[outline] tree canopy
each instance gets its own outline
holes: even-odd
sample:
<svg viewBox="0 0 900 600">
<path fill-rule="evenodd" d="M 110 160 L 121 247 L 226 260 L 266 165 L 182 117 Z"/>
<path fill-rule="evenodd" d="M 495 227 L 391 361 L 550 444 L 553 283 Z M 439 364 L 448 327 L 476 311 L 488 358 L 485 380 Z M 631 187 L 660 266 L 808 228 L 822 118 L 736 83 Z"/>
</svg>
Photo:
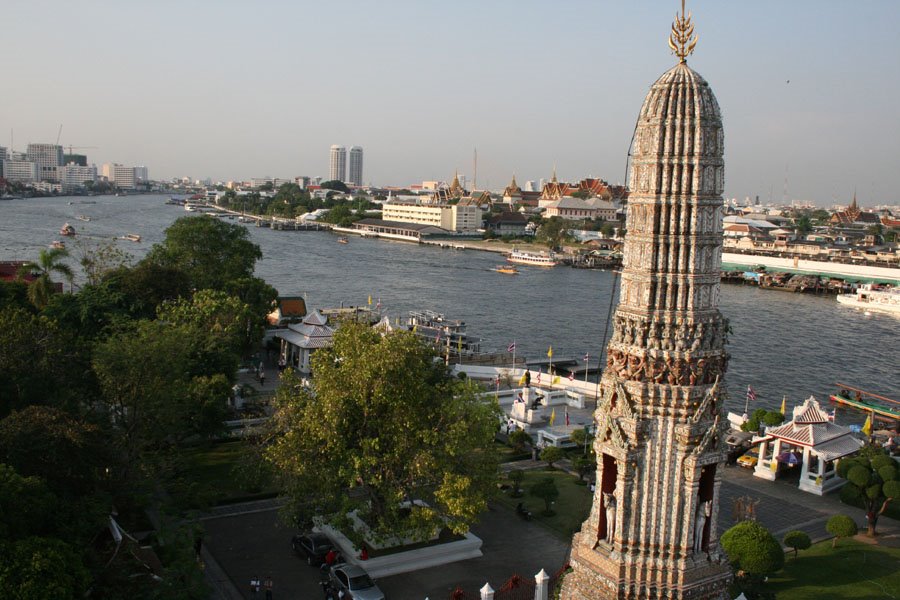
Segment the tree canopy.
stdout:
<svg viewBox="0 0 900 600">
<path fill-rule="evenodd" d="M 725 532 L 720 538 L 720 542 L 734 568 L 753 575 L 767 575 L 778 571 L 784 566 L 784 553 L 779 543 L 766 528 L 754 521 L 742 521 Z"/>
<path fill-rule="evenodd" d="M 165 266 L 178 268 L 187 275 L 194 289 L 223 289 L 227 283 L 239 279 L 253 277 L 255 262 L 263 256 L 259 246 L 250 241 L 247 229 L 243 226 L 224 222 L 206 215 L 180 218 L 167 229 L 165 240 L 152 248 L 145 261 Z"/>
<path fill-rule="evenodd" d="M 862 505 L 866 512 L 868 534 L 873 537 L 876 533 L 876 527 L 879 516 L 886 510 L 891 501 L 900 497 L 900 472 L 895 461 L 880 448 L 873 446 L 868 446 L 861 451 L 859 455 L 841 461 L 838 466 L 838 475 L 848 480 L 841 490 L 840 496 L 843 501 Z"/>
<path fill-rule="evenodd" d="M 291 498 L 292 516 L 302 524 L 317 515 L 341 523 L 348 511 L 357 509 L 376 537 L 427 535 L 445 525 L 456 532 L 464 532 L 486 507 L 487 499 L 496 489 L 497 465 L 492 446 L 498 415 L 496 402 L 477 398 L 475 384 L 452 377 L 430 348 L 410 332 L 381 333 L 362 325 L 347 322 L 335 333 L 333 347 L 317 351 L 311 362 L 315 377 L 313 390 L 304 389 L 289 371 L 276 397 L 275 432 L 267 455 L 281 477 Z"/>
</svg>

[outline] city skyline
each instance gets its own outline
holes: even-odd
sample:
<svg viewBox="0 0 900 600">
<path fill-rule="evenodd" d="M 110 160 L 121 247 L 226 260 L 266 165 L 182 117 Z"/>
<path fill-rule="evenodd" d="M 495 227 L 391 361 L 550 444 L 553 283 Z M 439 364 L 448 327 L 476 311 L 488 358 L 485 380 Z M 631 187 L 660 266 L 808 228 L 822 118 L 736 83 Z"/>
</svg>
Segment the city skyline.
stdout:
<svg viewBox="0 0 900 600">
<path fill-rule="evenodd" d="M 61 145 L 98 147 L 87 152 L 91 163 L 147 164 L 157 179 L 185 176 L 218 180 L 327 175 L 329 166 L 324 150 L 336 140 L 349 140 L 367 149 L 365 183 L 402 186 L 424 180 L 449 180 L 456 170 L 472 179 L 473 149 L 478 151 L 478 188 L 502 189 L 514 174 L 520 181 L 548 179 L 555 165 L 561 180 L 576 180 L 589 175 L 624 184 L 625 158 L 637 115 L 634 107 L 647 92 L 647 73 L 661 74 L 676 61 L 665 51 L 665 32 L 678 7 L 673 0 L 637 6 L 575 0 L 557 6 L 539 2 L 456 3 L 453 8 L 409 1 L 347 7 L 273 2 L 261 7 L 232 2 L 178 6 L 172 3 L 132 6 L 105 2 L 30 4 L 16 3 L 7 9 L 11 46 L 29 49 L 7 67 L 7 90 L 0 104 L 0 146 L 10 146 L 9 131 L 14 129 L 16 151 L 31 143 L 54 143 L 62 123 Z M 900 125 L 891 107 L 900 93 L 900 43 L 891 30 L 900 17 L 900 4 L 883 0 L 852 7 L 804 0 L 788 4 L 768 1 L 738 5 L 697 0 L 690 7 L 703 34 L 690 63 L 703 73 L 727 109 L 725 197 L 759 196 L 761 201 L 808 200 L 823 206 L 848 203 L 855 189 L 863 206 L 898 201 L 888 179 L 900 150 Z M 96 77 L 84 75 L 91 64 L 101 66 Z"/>
</svg>

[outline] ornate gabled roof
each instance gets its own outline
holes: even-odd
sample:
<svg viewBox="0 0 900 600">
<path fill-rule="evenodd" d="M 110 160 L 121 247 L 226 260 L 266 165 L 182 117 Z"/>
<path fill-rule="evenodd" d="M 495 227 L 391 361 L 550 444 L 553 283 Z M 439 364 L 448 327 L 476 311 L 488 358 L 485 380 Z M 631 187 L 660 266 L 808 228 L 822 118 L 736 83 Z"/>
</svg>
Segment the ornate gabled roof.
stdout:
<svg viewBox="0 0 900 600">
<path fill-rule="evenodd" d="M 509 185 L 505 189 L 503 193 L 503 197 L 510 197 L 521 196 L 522 192 L 521 188 L 517 184 L 515 177 L 514 174 Z"/>
<path fill-rule="evenodd" d="M 822 410 L 818 402 L 811 395 L 802 405 L 794 408 L 793 413 L 793 420 L 782 425 L 766 429 L 766 435 L 782 439 L 794 444 L 816 448 L 820 445 L 845 436 L 849 436 L 851 432 L 849 428 L 837 425 L 828 421 L 828 417 Z"/>
<path fill-rule="evenodd" d="M 821 410 L 819 403 L 812 395 L 801 405 L 793 408 L 793 422 L 799 424 L 811 424 L 824 423 L 829 421 L 827 414 Z"/>
<path fill-rule="evenodd" d="M 327 320 L 317 309 L 314 310 L 305 317 L 302 322 L 306 325 L 327 325 Z"/>
</svg>

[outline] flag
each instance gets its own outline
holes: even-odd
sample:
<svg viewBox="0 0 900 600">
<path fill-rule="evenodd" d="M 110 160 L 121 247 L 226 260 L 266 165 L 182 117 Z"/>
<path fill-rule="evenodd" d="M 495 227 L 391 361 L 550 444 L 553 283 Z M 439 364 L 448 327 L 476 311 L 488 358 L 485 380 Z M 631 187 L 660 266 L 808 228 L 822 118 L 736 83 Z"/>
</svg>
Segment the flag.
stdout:
<svg viewBox="0 0 900 600">
<path fill-rule="evenodd" d="M 872 417 L 871 412 L 867 417 L 866 421 L 861 430 L 863 434 L 867 436 L 871 435 L 872 429 Z"/>
<path fill-rule="evenodd" d="M 584 360 L 586 363 L 589 362 L 590 355 L 587 352 L 584 357 Z"/>
<path fill-rule="evenodd" d="M 509 352 L 514 352 L 516 349 L 516 342 L 513 342 L 509 344 L 507 350 Z"/>
<path fill-rule="evenodd" d="M 747 391 L 746 393 L 746 397 L 748 401 L 756 401 L 757 397 L 755 392 L 749 384 L 748 385 Z"/>
<path fill-rule="evenodd" d="M 574 373 L 575 372 L 570 372 L 568 378 L 570 381 L 574 381 L 575 378 Z"/>
<path fill-rule="evenodd" d="M 495 382 L 496 387 L 499 388 L 500 384 L 500 377 L 501 376 L 497 375 Z"/>
<path fill-rule="evenodd" d="M 832 422 L 835 422 L 836 412 L 836 408 L 829 413 L 827 415 L 827 419 Z"/>
<path fill-rule="evenodd" d="M 524 385 L 526 381 L 526 373 L 528 373 L 528 371 L 524 371 L 518 382 L 520 386 L 521 385 Z"/>
<path fill-rule="evenodd" d="M 787 395 L 783 396 L 783 400 L 781 406 L 781 411 L 782 415 L 786 415 L 786 396 Z"/>
<path fill-rule="evenodd" d="M 553 354 L 552 346 L 549 346 L 547 354 L 548 358 L 552 358 Z"/>
<path fill-rule="evenodd" d="M 462 353 L 462 337 L 459 337 L 457 343 L 457 348 L 458 352 Z"/>
<path fill-rule="evenodd" d="M 438 344 L 440 343 L 441 337 L 441 332 L 442 331 L 438 330 L 435 340 L 435 343 Z"/>
<path fill-rule="evenodd" d="M 557 374 L 557 376 L 553 377 L 551 385 L 556 385 L 560 383 L 560 378 Z"/>
<path fill-rule="evenodd" d="M 368 305 L 372 305 L 372 297 L 370 294 L 368 297 Z"/>
<path fill-rule="evenodd" d="M 413 333 L 416 333 L 417 329 L 417 324 L 414 324 L 412 330 Z"/>
<path fill-rule="evenodd" d="M 539 385 L 541 382 L 541 372 L 539 372 L 536 378 L 536 383 Z"/>
<path fill-rule="evenodd" d="M 570 420 L 568 410 L 568 406 L 566 406 L 565 409 L 565 422 L 566 426 L 569 426 L 570 424 Z"/>
<path fill-rule="evenodd" d="M 549 420 L 549 425 L 552 427 L 555 421 L 555 409 L 556 408 L 552 409 L 551 414 Z"/>
<path fill-rule="evenodd" d="M 382 304 L 379 297 L 376 304 L 376 309 L 379 310 L 381 309 L 382 305 Z"/>
</svg>

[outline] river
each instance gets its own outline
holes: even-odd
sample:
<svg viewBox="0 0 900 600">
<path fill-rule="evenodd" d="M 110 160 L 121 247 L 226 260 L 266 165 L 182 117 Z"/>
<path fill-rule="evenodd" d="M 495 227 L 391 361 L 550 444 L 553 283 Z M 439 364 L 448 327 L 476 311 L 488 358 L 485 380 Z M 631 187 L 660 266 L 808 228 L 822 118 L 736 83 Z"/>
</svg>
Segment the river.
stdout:
<svg viewBox="0 0 900 600">
<path fill-rule="evenodd" d="M 264 256 L 257 266 L 257 273 L 285 295 L 306 294 L 310 308 L 365 304 L 370 295 L 393 319 L 415 309 L 430 309 L 466 322 L 470 333 L 483 339 L 482 350 L 504 349 L 515 340 L 519 356 L 542 359 L 552 344 L 555 358 L 599 356 L 615 277 L 610 272 L 564 268 L 545 269 L 522 266 L 517 277 L 490 271 L 501 259 L 496 253 L 457 250 L 354 237 L 346 244 L 338 244 L 333 233 L 276 231 L 249 226 L 250 238 L 261 247 Z M 825 401 L 836 380 L 894 398 L 900 398 L 900 320 L 888 315 L 865 315 L 837 303 L 834 298 L 761 290 L 754 287 L 723 285 L 720 309 L 731 321 L 730 363 L 727 375 L 728 408 L 742 413 L 748 384 L 753 386 L 758 398 L 755 405 L 776 410 L 786 394 L 789 407 L 812 395 Z M 116 197 L 20 199 L 0 202 L 0 260 L 31 260 L 56 238 L 61 224 L 69 221 L 81 235 L 66 244 L 77 255 L 77 244 L 134 233 L 142 235 L 142 243 L 118 241 L 119 247 L 139 258 L 164 237 L 164 229 L 176 219 L 188 215 L 180 206 L 164 205 L 165 195 Z M 841 421 L 862 422 L 859 414 L 841 412 Z M 91 222 L 76 220 L 76 215 L 90 216 Z"/>
</svg>

